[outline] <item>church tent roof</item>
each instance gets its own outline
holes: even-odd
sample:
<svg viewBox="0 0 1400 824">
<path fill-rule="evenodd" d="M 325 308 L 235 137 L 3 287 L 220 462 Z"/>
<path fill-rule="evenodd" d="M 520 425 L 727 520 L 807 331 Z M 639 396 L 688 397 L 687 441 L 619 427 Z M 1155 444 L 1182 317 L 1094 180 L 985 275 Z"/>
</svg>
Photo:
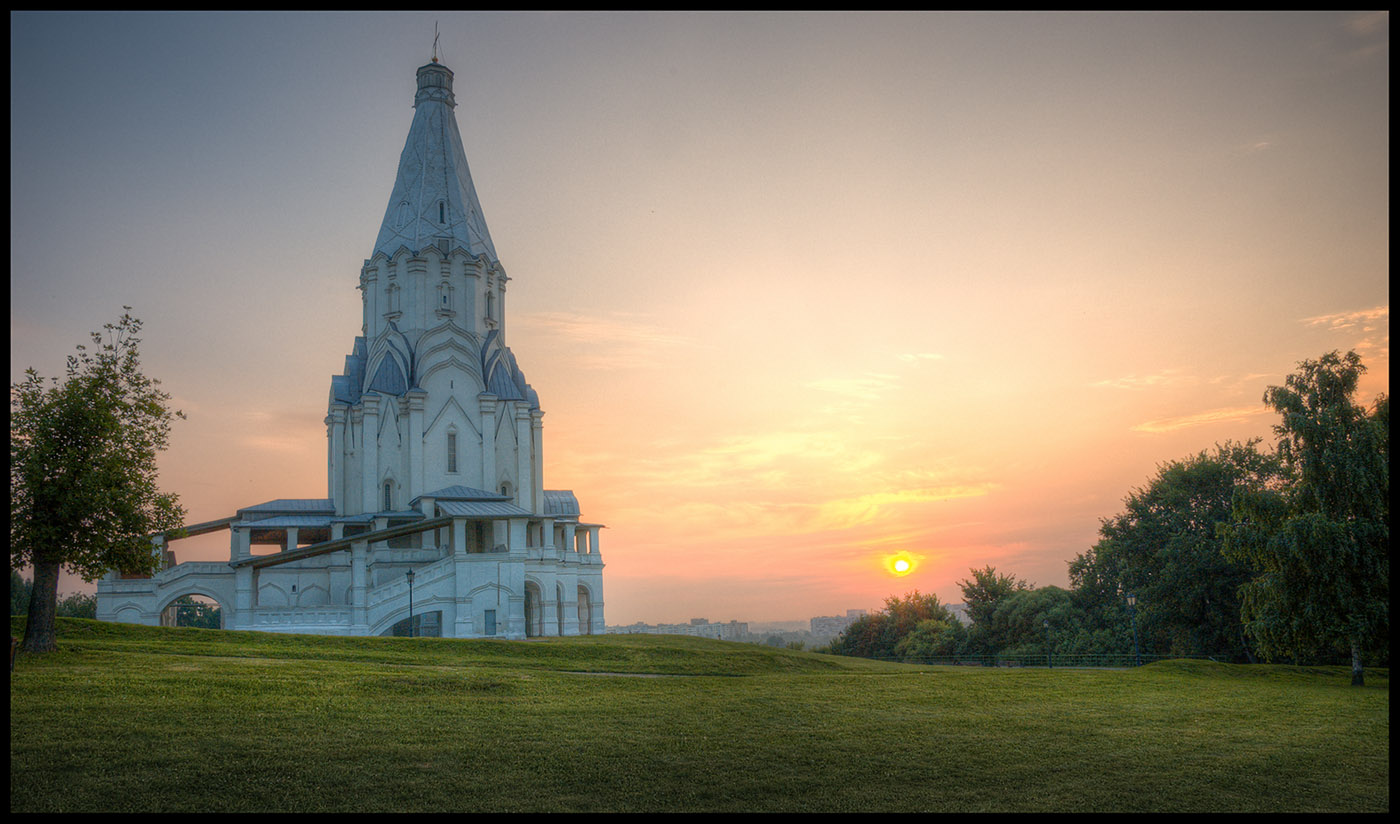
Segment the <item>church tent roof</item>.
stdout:
<svg viewBox="0 0 1400 824">
<path fill-rule="evenodd" d="M 436 62 L 418 68 L 415 112 L 401 156 L 395 182 L 371 257 L 381 253 L 391 257 L 403 246 L 416 253 L 430 246 L 452 249 L 460 247 L 473 255 L 483 255 L 494 263 L 498 261 L 474 186 L 453 110 L 456 104 L 452 88 L 453 71 Z"/>
</svg>

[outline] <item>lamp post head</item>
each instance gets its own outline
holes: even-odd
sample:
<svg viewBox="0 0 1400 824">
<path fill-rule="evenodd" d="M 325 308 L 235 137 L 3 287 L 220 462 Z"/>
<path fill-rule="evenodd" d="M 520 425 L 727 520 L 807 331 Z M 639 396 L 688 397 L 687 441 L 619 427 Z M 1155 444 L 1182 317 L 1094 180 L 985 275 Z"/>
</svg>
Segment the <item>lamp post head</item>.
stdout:
<svg viewBox="0 0 1400 824">
<path fill-rule="evenodd" d="M 1043 619 L 1043 627 L 1047 629 L 1049 628 L 1049 624 L 1048 619 Z"/>
<path fill-rule="evenodd" d="M 1127 603 L 1130 607 L 1134 607 L 1136 602 L 1136 595 L 1133 593 L 1129 593 L 1127 596 Z"/>
<path fill-rule="evenodd" d="M 411 584 L 414 578 L 414 573 L 412 569 L 409 569 L 406 573 L 406 577 L 409 583 Z"/>
</svg>

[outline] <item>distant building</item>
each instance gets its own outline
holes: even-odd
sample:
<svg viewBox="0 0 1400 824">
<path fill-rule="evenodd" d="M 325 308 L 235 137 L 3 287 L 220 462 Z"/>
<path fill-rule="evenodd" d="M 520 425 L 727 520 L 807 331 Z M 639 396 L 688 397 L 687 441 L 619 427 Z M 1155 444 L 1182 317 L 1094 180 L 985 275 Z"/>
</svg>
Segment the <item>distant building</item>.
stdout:
<svg viewBox="0 0 1400 824">
<path fill-rule="evenodd" d="M 467 165 L 454 112 L 453 72 L 434 59 L 418 69 L 414 113 L 379 235 L 354 284 L 362 293 L 362 334 L 354 340 L 342 374 L 331 377 L 326 418 L 328 495 L 319 499 L 280 499 L 242 508 L 231 516 L 153 538 L 164 569 L 153 576 L 132 577 L 113 571 L 98 584 L 98 618 L 140 624 L 170 623 L 173 603 L 192 594 L 216 600 L 228 629 L 347 635 L 426 635 L 515 638 L 602 633 L 604 624 L 599 524 L 585 522 L 573 492 L 544 488 L 542 406 L 507 345 L 506 273 L 495 252 Z M 229 562 L 176 563 L 168 541 L 225 529 L 231 533 Z"/>
<path fill-rule="evenodd" d="M 695 618 L 684 624 L 665 624 L 651 625 L 640 622 L 625 626 L 613 626 L 605 628 L 608 634 L 659 634 L 684 635 L 734 641 L 743 640 L 748 634 L 748 623 L 732 620 L 725 623 L 712 623 L 702 618 Z"/>
<path fill-rule="evenodd" d="M 822 616 L 810 618 L 810 632 L 813 636 L 822 637 L 836 637 L 846 630 L 853 623 L 869 613 L 864 609 L 849 609 L 844 616 Z"/>
</svg>

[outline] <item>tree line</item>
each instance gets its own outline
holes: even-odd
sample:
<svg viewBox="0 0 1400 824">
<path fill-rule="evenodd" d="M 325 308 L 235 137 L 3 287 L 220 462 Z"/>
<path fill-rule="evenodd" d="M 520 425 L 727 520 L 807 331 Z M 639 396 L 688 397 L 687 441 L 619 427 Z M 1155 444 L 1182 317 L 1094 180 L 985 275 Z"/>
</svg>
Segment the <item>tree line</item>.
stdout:
<svg viewBox="0 0 1400 824">
<path fill-rule="evenodd" d="M 1068 562 L 1070 588 L 1039 587 L 988 566 L 959 582 L 971 624 L 965 627 L 937 597 L 916 592 L 886 599 L 885 610 L 854 622 L 825 652 L 906 661 L 994 656 L 1128 656 L 1138 650 L 1154 657 L 1201 656 L 1232 662 L 1272 661 L 1301 664 L 1349 659 L 1355 684 L 1363 684 L 1363 666 L 1388 666 L 1389 482 L 1388 397 L 1382 394 L 1368 409 L 1353 400 L 1364 367 L 1355 352 L 1335 353 L 1302 363 L 1282 386 L 1269 386 L 1263 401 L 1281 415 L 1274 449 L 1261 448 L 1262 439 L 1227 443 L 1160 466 L 1154 478 L 1125 497 L 1123 511 L 1101 522 L 1098 542 Z"/>
<path fill-rule="evenodd" d="M 84 593 L 73 593 L 56 599 L 55 614 L 59 617 L 66 617 L 96 619 L 96 595 Z M 11 570 L 10 582 L 11 616 L 27 615 L 32 591 L 32 581 L 24 578 L 15 570 Z"/>
</svg>

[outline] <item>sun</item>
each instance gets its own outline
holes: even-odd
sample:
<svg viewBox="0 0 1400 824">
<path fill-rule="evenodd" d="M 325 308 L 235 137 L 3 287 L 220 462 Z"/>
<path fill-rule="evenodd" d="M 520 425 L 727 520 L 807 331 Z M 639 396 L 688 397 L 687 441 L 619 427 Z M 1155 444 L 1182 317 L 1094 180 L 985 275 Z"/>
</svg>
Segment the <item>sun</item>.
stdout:
<svg viewBox="0 0 1400 824">
<path fill-rule="evenodd" d="M 906 576 L 915 571 L 923 556 L 907 551 L 903 551 L 884 557 L 883 562 L 888 572 L 898 577 Z"/>
</svg>

